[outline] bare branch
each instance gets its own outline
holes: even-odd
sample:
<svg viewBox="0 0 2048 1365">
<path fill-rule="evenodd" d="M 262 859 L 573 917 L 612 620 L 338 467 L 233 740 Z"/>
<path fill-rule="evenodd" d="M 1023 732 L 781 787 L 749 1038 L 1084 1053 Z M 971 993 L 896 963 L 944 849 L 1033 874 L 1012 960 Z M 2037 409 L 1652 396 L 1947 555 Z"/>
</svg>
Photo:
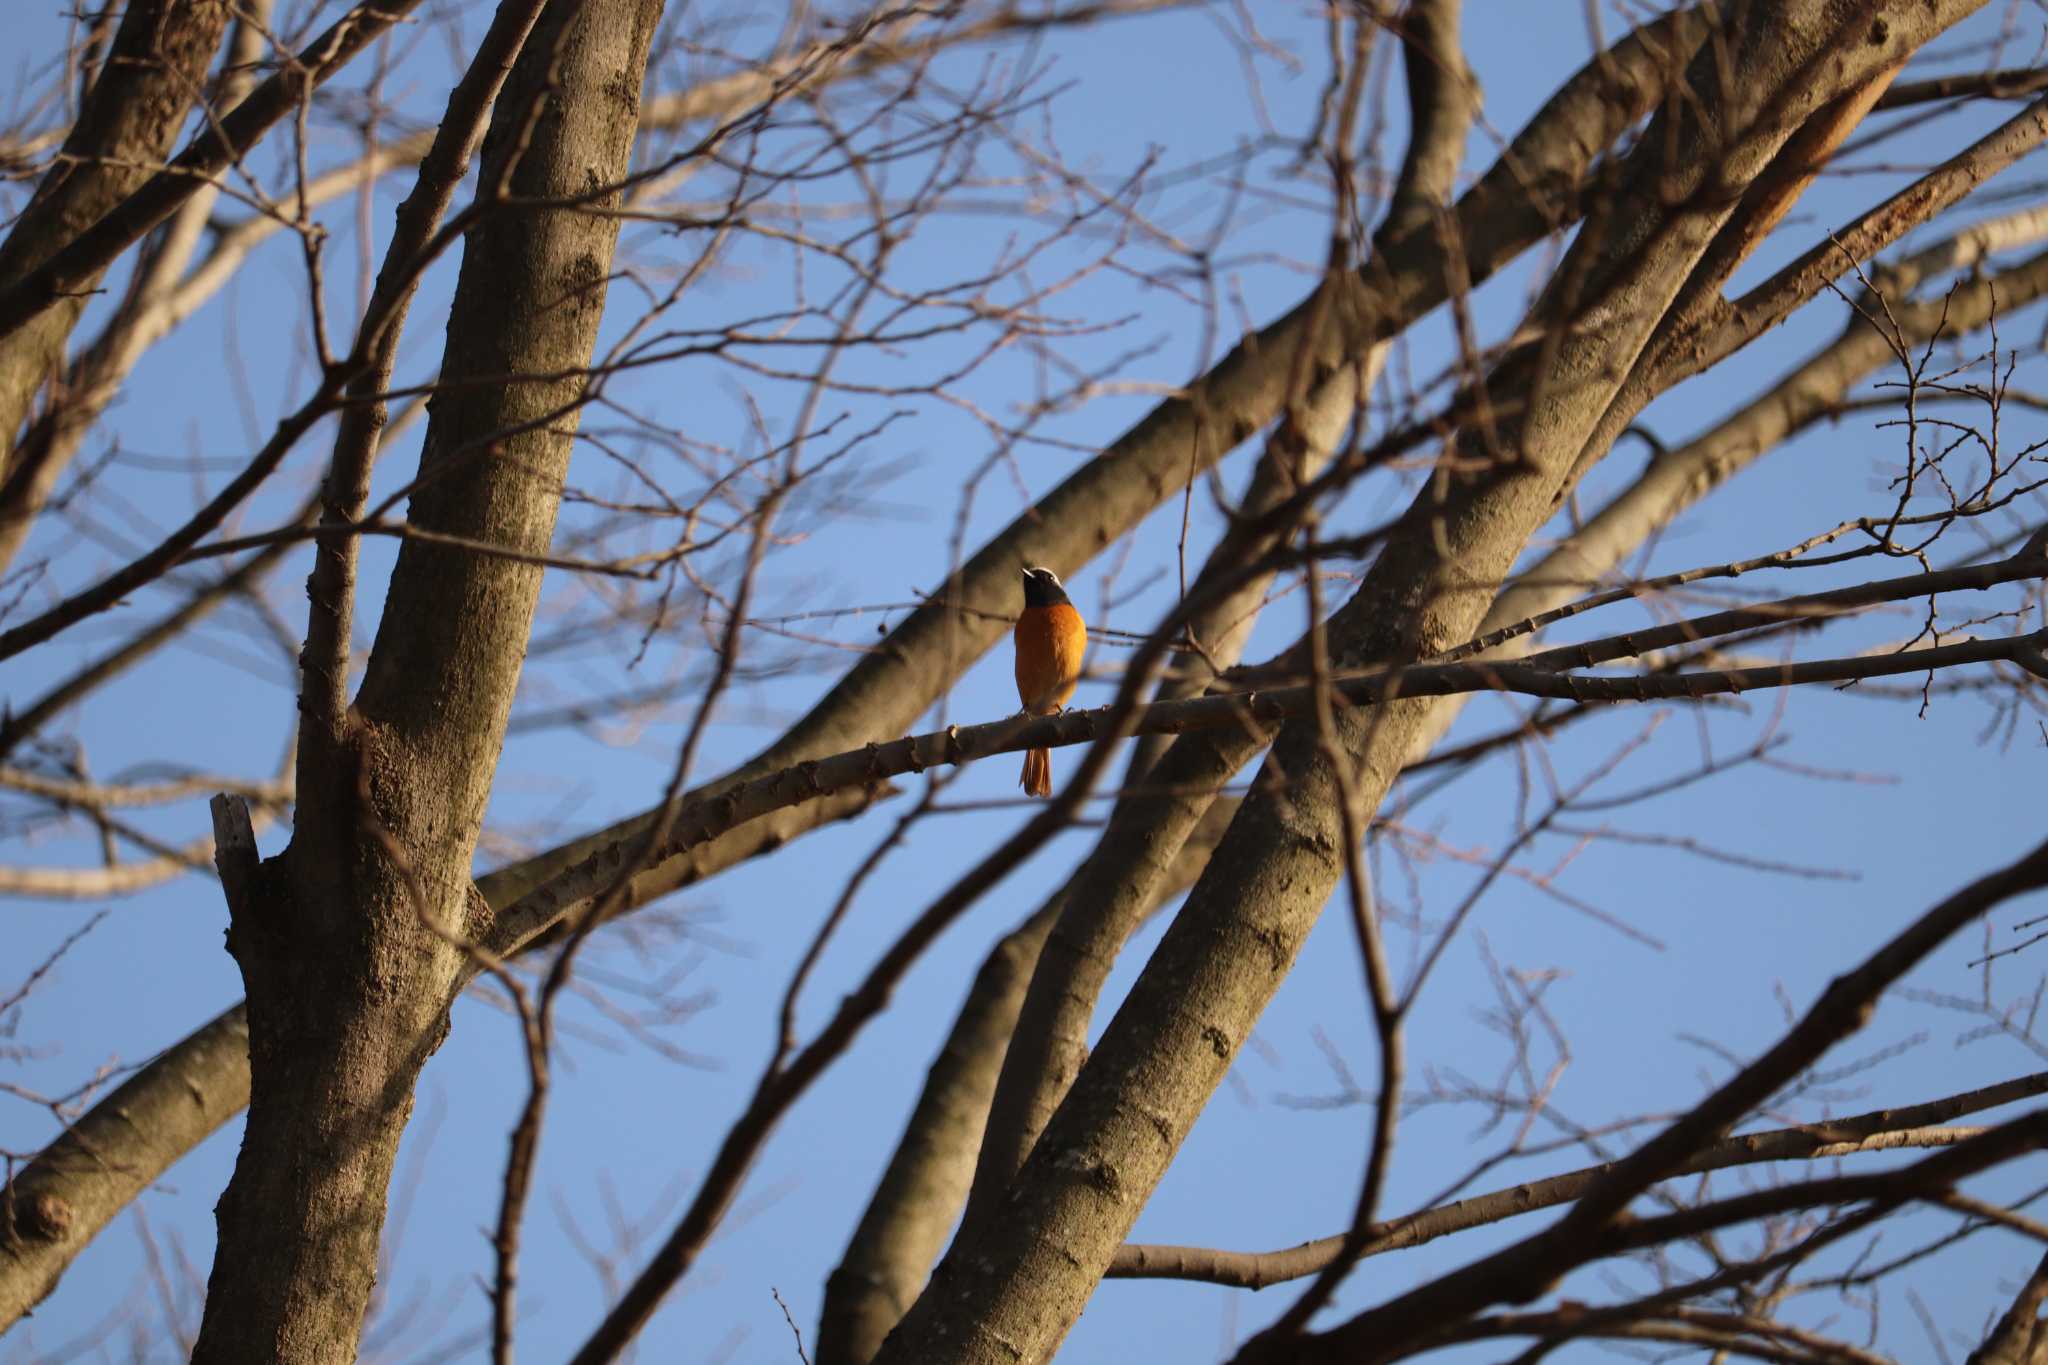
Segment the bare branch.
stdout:
<svg viewBox="0 0 2048 1365">
<path fill-rule="evenodd" d="M 1969 1365 L 2034 1365 L 2040 1358 L 2044 1330 L 2041 1314 L 2044 1303 L 2048 1303 L 2048 1252 L 2027 1279 L 2009 1307 L 1987 1338 L 1969 1357 Z"/>
<path fill-rule="evenodd" d="M 321 530 L 349 526 L 361 519 L 387 413 L 382 394 L 389 386 L 407 315 L 420 278 L 415 258 L 428 252 L 435 230 L 467 173 L 490 111 L 547 0 L 504 0 L 457 85 L 421 164 L 415 187 L 398 209 L 397 222 L 367 315 L 383 319 L 360 371 L 350 382 L 322 496 Z M 321 535 L 307 592 L 312 605 L 301 663 L 303 686 L 301 712 L 307 722 L 301 741 L 317 748 L 300 762 L 322 762 L 340 742 L 354 604 L 357 536 Z"/>
<path fill-rule="evenodd" d="M 0 290 L 0 337 L 11 333 L 60 300 L 77 295 L 130 246 L 168 217 L 203 184 L 211 183 L 275 124 L 294 113 L 309 94 L 419 4 L 419 0 L 366 0 L 353 8 L 277 74 L 256 88 L 229 113 L 208 125 L 172 162 L 28 274 Z"/>
<path fill-rule="evenodd" d="M 1317 1351 L 1331 1359 L 1342 1358 L 1360 1342 L 1371 1341 L 1377 1351 L 1397 1347 L 1494 1302 L 1523 1299 L 1588 1257 L 1612 1235 L 1617 1214 L 1653 1182 L 1667 1178 L 1831 1047 L 1863 1026 L 1878 995 L 1960 928 L 2011 897 L 2048 885 L 2048 844 L 2042 844 L 2009 865 L 1979 879 L 1931 909 L 1856 968 L 1836 978 L 1805 1015 L 1776 1045 L 1585 1191 L 1568 1214 L 1546 1230 L 1388 1302 L 1315 1339 Z M 1903 1183 L 1885 1186 L 1892 1195 L 1904 1197 Z"/>
<path fill-rule="evenodd" d="M 1961 1115 L 1978 1112 L 2048 1092 L 2048 1071 L 1929 1102 L 1723 1139 L 1695 1153 L 1673 1172 L 1673 1177 L 1764 1162 L 1832 1159 L 1872 1152 L 1948 1146 L 1988 1130 L 1940 1126 Z M 1454 1233 L 1570 1202 L 1613 1173 L 1618 1163 L 1611 1162 L 1529 1182 L 1374 1224 L 1367 1231 L 1362 1258 L 1405 1249 Z M 1183 1278 L 1255 1289 L 1318 1272 L 1334 1260 L 1345 1238 L 1332 1235 L 1275 1253 L 1240 1253 L 1199 1248 L 1130 1244 L 1121 1249 L 1108 1274 L 1112 1278 Z"/>
</svg>

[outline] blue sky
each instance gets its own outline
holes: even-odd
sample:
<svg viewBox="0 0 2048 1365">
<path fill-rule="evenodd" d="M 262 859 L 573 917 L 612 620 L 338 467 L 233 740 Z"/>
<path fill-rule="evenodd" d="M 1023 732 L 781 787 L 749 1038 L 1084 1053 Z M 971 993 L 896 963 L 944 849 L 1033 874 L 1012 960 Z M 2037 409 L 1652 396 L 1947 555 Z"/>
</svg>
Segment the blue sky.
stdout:
<svg viewBox="0 0 2048 1365">
<path fill-rule="evenodd" d="M 1505 1140 L 1495 1114 L 1449 1097 L 1507 1067 L 1487 959 L 1536 980 L 1565 1040 L 1554 1113 L 1576 1124 L 1682 1108 L 1773 1038 L 1835 976 L 1926 906 L 2039 838 L 2040 734 L 1984 737 L 1988 708 L 1970 693 L 1913 703 L 1814 688 L 1693 712 L 1622 708 L 1559 739 L 1551 757 L 1567 786 L 1653 724 L 1654 733 L 1598 792 L 1632 791 L 1777 735 L 1776 758 L 1858 780 L 1830 780 L 1763 764 L 1576 823 L 1680 839 L 1849 877 L 1769 876 L 1663 846 L 1547 837 L 1529 855 L 1568 896 L 1628 924 L 1629 935 L 1521 880 L 1495 886 L 1424 997 L 1410 1031 L 1414 1107 L 1396 1152 L 1390 1212 L 1425 1202 Z M 1215 255 L 1223 316 L 1212 332 L 1200 297 L 1117 271 L 1089 271 L 1050 306 L 1105 330 L 1060 345 L 1080 368 L 1136 353 L 1117 373 L 1135 389 L 1076 404 L 1045 427 L 1081 450 L 1025 445 L 962 496 L 992 441 L 958 406 L 918 401 L 860 453 L 862 471 L 885 471 L 857 514 L 796 515 L 758 614 L 904 603 L 940 582 L 958 525 L 970 551 L 1176 384 L 1301 297 L 1323 246 L 1325 193 L 1274 145 L 1247 158 L 1243 193 L 1166 173 L 1218 157 L 1308 128 L 1326 74 L 1324 36 L 1311 6 L 1259 8 L 1267 51 L 1250 55 L 1212 16 L 1167 15 L 946 58 L 935 74 L 958 85 L 1027 59 L 1044 100 L 1021 123 L 1095 178 L 1114 183 L 1156 159 L 1146 213 L 1192 239 L 1227 223 Z M 588 966 L 615 995 L 628 979 L 687 1019 L 661 1036 L 695 1062 L 661 1057 L 591 1007 L 571 1009 L 528 1230 L 522 1351 L 533 1361 L 563 1357 L 596 1320 L 604 1289 L 577 1237 L 608 1251 L 615 1215 L 663 1237 L 765 1059 L 784 982 L 851 869 L 888 831 L 908 796 L 677 898 L 638 944 L 603 942 Z M 887 1013 L 781 1126 L 710 1252 L 643 1337 L 642 1359 L 794 1360 L 776 1291 L 810 1340 L 823 1288 L 971 974 L 993 937 L 1032 911 L 1088 845 L 1078 830 L 1051 842 L 920 962 Z M 1370 1109 L 1344 1103 L 1335 1056 L 1370 1093 L 1372 1047 L 1348 925 L 1328 916 L 1137 1228 L 1139 1239 L 1269 1249 L 1337 1231 L 1354 1196 Z M 388 1357 L 415 1360 L 482 1327 L 500 1164 L 523 1084 L 514 1024 L 490 1003 L 469 999 L 425 1077 L 395 1192 L 385 1293 L 412 1308 Z M 48 1093 L 150 1056 L 240 996 L 217 886 L 191 877 L 114 905 L 14 1020 L 12 1082 Z M 233 463 L 310 389 L 301 256 L 281 238 L 139 370 L 106 424 L 123 451 Z M 101 776 L 162 764 L 267 776 L 288 750 L 293 703 L 287 659 L 233 612 L 65 720 Z M 1862 413 L 1807 432 L 1665 533 L 1646 562 L 1657 573 L 1766 552 L 1883 505 L 1900 438 Z M 211 1214 L 241 1132 L 231 1123 L 103 1236 L 29 1325 L 0 1342 L 0 1362 L 53 1359 L 138 1285 L 186 1317 L 211 1258 Z M 581 832 L 658 798 L 688 706 L 630 724 L 515 735 L 493 797 L 495 830 Z M 1019 821 L 1011 760 L 970 768 L 943 798 L 956 809 L 916 826 L 864 892 L 807 992 L 800 1021 L 813 1029 L 904 923 Z M 1826 1086 L 1833 1113 L 1912 1102 L 2041 1068 L 2039 1049 L 1960 1011 L 1895 997 L 1829 1067 L 1897 1051 Z M 1216 1356 L 1285 1307 L 1291 1294 L 1150 1283 L 1105 1285 L 1062 1355 L 1083 1362 Z M 1475 171 L 1591 49 L 1581 7 L 1474 0 L 1465 33 L 1487 102 L 1467 167 Z M 1508 831 L 1525 773 L 1503 759 L 1402 818 L 1445 850 L 1424 866 L 1380 859 L 1381 894 L 1440 916 L 1471 886 Z M 813 700 L 893 610 L 818 623 L 841 649 L 758 638 L 749 659 L 794 665 L 748 685 L 709 734 L 700 777 L 748 757 Z M 1882 150 L 1882 171 L 1823 179 L 1736 286 L 1750 281 L 2009 111 L 1941 119 Z M 1668 444 L 1697 432 L 1841 326 L 1844 307 L 1829 298 L 1644 417 Z M 1070 581 L 1095 624 L 1143 631 L 1169 601 L 1180 515 L 1175 505 Z M 733 369 L 694 360 L 622 377 L 619 402 L 702 441 L 746 445 L 751 418 Z M 629 650 L 535 652 L 521 711 L 691 672 L 703 655 L 682 629 L 629 670 Z M 2013 1234 L 1992 1231 L 1913 1284 L 1936 1321 L 1968 1337 L 2039 1253 Z M 120 464 L 124 508 L 102 511 L 76 545 L 48 535 L 75 583 L 198 500 L 192 475 Z M 922 228 L 897 280 L 965 276 L 1052 228 L 1041 221 L 962 212 Z M 788 257 L 751 244 L 660 325 L 701 326 L 775 306 Z M 1354 1312 L 1537 1225 L 1530 1219 L 1372 1262 L 1339 1297 Z M 26 699 L 169 599 L 151 593 L 9 666 L 0 694 Z M 2037 6 L 1998 3 L 1946 43 L 1957 67 L 2033 60 L 2044 28 Z M 102 906 L 12 903 L 0 993 Z M 404 48 L 388 89 L 410 115 L 431 118 L 450 57 L 435 34 Z M 946 719 L 991 720 L 1015 708 L 1002 647 L 951 691 Z M 1015 412 L 1044 379 L 1030 356 L 1011 351 L 960 386 L 990 411 Z M 415 307 L 402 378 L 431 374 L 453 273 L 444 261 Z M 331 208 L 329 302 L 345 315 L 357 292 L 356 203 Z M 79 1350 L 79 1359 L 178 1359 L 160 1320 L 140 1319 Z M 308 440 L 241 530 L 272 524 L 319 472 L 326 433 Z M 1474 301 L 1489 339 L 1511 327 L 1541 249 Z M 1913 979 L 1924 990 L 1972 997 L 1976 938 L 1952 943 Z M 697 249 L 689 236 L 632 226 L 623 250 L 648 275 Z M 944 363 L 938 347 L 849 360 L 849 376 L 893 383 Z M 54 2 L 18 0 L 22 53 L 53 53 L 66 24 Z M 0 1095 L 0 1148 L 30 1150 L 48 1138 L 48 1115 Z M 1449 357 L 1446 319 L 1419 325 L 1396 363 L 1428 376 Z M 1929 1349 L 1915 1316 L 1894 1296 L 1879 1324 L 1879 1344 L 1912 1359 Z M 1571 1149 L 1500 1166 L 1467 1193 L 1584 1163 Z M 1248 656 L 1262 657 L 1301 629 L 1299 596 L 1272 607 Z M 47 838 L 6 855 L 41 864 L 90 861 L 92 840 Z M 2041 970 L 2024 954 L 1993 971 L 1993 1001 L 2029 997 Z M 2005 328 L 2024 387 L 2039 366 L 2039 313 Z M 203 803 L 137 816 L 159 838 L 203 833 Z M 755 385 L 763 423 L 781 440 L 797 417 L 787 385 Z M 302 628 L 301 554 L 271 584 L 285 626 Z M 1589 507 L 1641 464 L 1642 447 L 1625 442 L 1587 489 Z M 1038 285 L 1102 253 L 1081 238 L 1033 263 Z M 373 629 L 388 543 L 365 545 L 364 631 Z M 417 425 L 383 459 L 379 488 L 401 485 L 417 458 Z M 1342 509 L 1358 525 L 1407 494 L 1369 484 Z M 557 576 L 541 625 L 604 586 Z M 1157 922 L 1129 947 L 1112 986 L 1112 1004 L 1158 938 Z M 365 213 L 381 238 L 406 180 L 388 178 Z M 1646 1283 L 1632 1263 L 1585 1281 L 1586 1297 Z M 1897 631 L 1897 620 L 1801 649 L 1838 653 Z M 1497 729 L 1508 708 L 1488 700 L 1469 707 L 1460 735 Z M 1580 633 L 1603 634 L 1645 619 L 1629 606 L 1587 618 Z M 2038 158 L 2009 171 L 1997 188 L 2038 194 Z M 612 473 L 586 448 L 571 479 L 605 489 Z M 890 405 L 828 400 L 855 430 Z M 606 319 L 611 339 L 638 315 L 623 284 Z M 1385 102 L 1387 148 L 1401 145 L 1399 82 Z M 1994 932 L 2043 909 L 2008 905 Z M 592 411 L 586 430 L 622 426 L 617 413 Z M 2038 413 L 2007 415 L 2023 443 Z"/>
</svg>

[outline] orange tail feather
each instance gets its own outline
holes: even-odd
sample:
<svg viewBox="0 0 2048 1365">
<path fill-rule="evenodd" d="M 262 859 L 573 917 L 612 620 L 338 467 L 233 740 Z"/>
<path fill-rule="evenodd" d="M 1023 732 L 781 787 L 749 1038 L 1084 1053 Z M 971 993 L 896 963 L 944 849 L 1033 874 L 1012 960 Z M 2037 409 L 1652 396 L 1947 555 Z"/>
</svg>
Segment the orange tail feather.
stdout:
<svg viewBox="0 0 2048 1365">
<path fill-rule="evenodd" d="M 1020 784 L 1028 796 L 1045 797 L 1051 796 L 1050 749 L 1034 748 L 1026 752 Z"/>
</svg>

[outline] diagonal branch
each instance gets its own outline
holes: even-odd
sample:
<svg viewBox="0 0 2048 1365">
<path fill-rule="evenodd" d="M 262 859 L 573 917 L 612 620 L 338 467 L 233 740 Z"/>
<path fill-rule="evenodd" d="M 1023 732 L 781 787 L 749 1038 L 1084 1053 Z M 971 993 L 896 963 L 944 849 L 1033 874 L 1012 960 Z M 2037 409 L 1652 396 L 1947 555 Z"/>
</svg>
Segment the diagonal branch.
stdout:
<svg viewBox="0 0 2048 1365">
<path fill-rule="evenodd" d="M 1924 914 L 1856 968 L 1836 978 L 1803 1017 L 1773 1048 L 1632 1154 L 1584 1194 L 1569 1213 L 1548 1229 L 1381 1305 L 1314 1339 L 1308 1359 L 1355 1359 L 1368 1350 L 1377 1357 L 1494 1303 L 1527 1301 L 1575 1265 L 1604 1252 L 1621 1212 L 1649 1186 L 1670 1176 L 1829 1049 L 1864 1026 L 1879 995 L 1955 932 L 2008 899 L 2048 886 L 2048 843 L 2043 843 L 2005 867 L 1976 880 Z"/>
<path fill-rule="evenodd" d="M 223 575 L 191 589 L 183 602 L 25 705 L 21 710 L 0 713 L 0 762 L 4 760 L 46 722 L 170 642 L 181 638 L 192 625 L 235 597 L 256 589 L 290 547 L 280 542 L 264 548 Z M 310 524 L 315 505 L 309 502 L 298 511 L 294 524 Z"/>
<path fill-rule="evenodd" d="M 1450 253 L 1434 223 L 1399 236 L 1362 267 L 1359 282 L 1320 289 L 1150 412 L 1002 531 L 852 669 L 783 738 L 734 773 L 694 794 L 901 732 L 1007 630 L 1018 565 L 1037 562 L 1066 575 L 1133 527 L 1165 498 L 1283 412 L 1297 365 L 1318 389 L 1332 371 L 1375 342 L 1397 335 L 1448 297 Z M 1574 221 L 1586 181 L 1599 155 L 1662 98 L 1674 61 L 1681 61 L 1703 41 L 1708 25 L 1695 10 L 1660 17 L 1629 35 L 1566 81 L 1452 211 L 1451 236 L 1466 264 L 1466 285 L 1476 286 L 1548 233 Z M 645 812 L 503 871 L 526 891 L 598 850 L 622 846 L 651 816 Z M 689 869 L 677 863 L 642 873 L 634 882 L 636 904 L 671 890 Z M 771 835 L 787 841 L 806 827 L 794 818 L 776 826 Z"/>
<path fill-rule="evenodd" d="M 0 251 L 0 282 L 11 282 L 124 197 L 168 151 L 201 80 L 229 7 L 225 4 L 193 5 L 158 12 L 149 4 L 132 4 L 123 17 L 123 28 L 149 34 L 149 51 L 118 58 L 126 68 L 120 81 L 98 82 L 57 166 Z M 126 323 L 181 274 L 202 232 L 215 195 L 208 186 L 196 192 L 132 276 L 118 314 L 69 372 L 58 370 L 62 349 L 86 301 L 77 297 L 0 345 L 6 379 L 0 392 L 0 573 L 12 562 L 89 422 L 111 394 L 107 371 L 125 372 L 134 352 L 125 350 Z M 251 80 L 247 73 L 259 56 L 266 0 L 261 0 L 237 19 L 215 92 L 219 108 L 230 108 L 240 100 Z M 16 438 L 32 394 L 61 372 L 50 402 Z"/>
<path fill-rule="evenodd" d="M 1824 1160 L 1871 1152 L 1951 1145 L 1986 1130 L 1941 1126 L 1956 1118 L 2048 1092 L 2048 1072 L 2042 1072 L 1938 1100 L 1723 1139 L 1693 1155 L 1672 1173 L 1677 1176 L 1773 1161 Z M 1406 1249 L 1455 1233 L 1569 1202 L 1612 1174 L 1619 1163 L 1609 1162 L 1524 1183 L 1380 1222 L 1367 1229 L 1362 1258 Z M 1256 1289 L 1318 1272 L 1338 1254 L 1345 1237 L 1329 1236 L 1278 1252 L 1244 1253 L 1189 1247 L 1126 1244 L 1108 1272 L 1112 1278 L 1185 1279 Z"/>
<path fill-rule="evenodd" d="M 294 112 L 310 94 L 421 2 L 417 0 L 363 0 L 228 114 L 208 124 L 172 162 L 26 276 L 0 290 L 0 337 L 10 334 L 61 300 L 76 296 L 129 247 L 162 222 L 204 184 L 210 183 L 276 124 Z"/>
<path fill-rule="evenodd" d="M 939 1051 L 902 1135 L 840 1262 L 829 1275 L 816 1345 L 819 1365 L 865 1365 L 920 1291 L 967 1195 L 1003 1059 L 1015 1036 L 1018 1017 L 1044 944 L 1074 887 L 1072 879 L 989 951 Z M 1193 884 L 1236 808 L 1235 799 L 1213 803 L 1152 895 L 1147 914 L 1163 908 Z"/>
<path fill-rule="evenodd" d="M 2048 1255 L 2044 1255 L 1984 1342 L 1968 1358 L 1967 1365 L 2033 1365 L 2040 1360 L 2044 1343 L 2048 1338 L 2041 1315 L 2044 1304 L 2048 1304 Z"/>
<path fill-rule="evenodd" d="M 361 519 L 388 411 L 381 395 L 390 383 L 406 318 L 421 277 L 413 258 L 428 252 L 437 226 L 466 175 L 491 109 L 547 0 L 503 0 L 451 98 L 420 166 L 414 188 L 397 210 L 397 224 L 365 314 L 385 319 L 369 347 L 366 363 L 349 384 L 322 497 L 321 529 L 346 528 Z M 318 747 L 320 755 L 301 755 L 302 767 L 323 759 L 337 746 L 346 692 L 359 536 L 344 533 L 320 535 L 307 591 L 311 603 L 305 647 L 301 654 L 303 743 Z"/>
<path fill-rule="evenodd" d="M 1837 683 L 1990 662 L 2012 663 L 2048 677 L 2048 631 L 1881 654 L 1752 667 L 1629 677 L 1590 676 L 1562 671 L 1790 619 L 1821 619 L 1880 602 L 1907 600 L 1933 592 L 2041 577 L 2039 553 L 1998 563 L 1901 578 L 1719 613 L 1546 652 L 1523 661 L 1427 664 L 1331 679 L 1333 693 L 1356 707 L 1389 701 L 1494 690 L 1582 703 L 1693 699 L 1784 686 Z M 1094 743 L 1111 731 L 1175 734 L 1265 726 L 1310 714 L 1317 690 L 1313 684 L 1192 698 L 1138 707 L 1119 721 L 1117 704 L 1048 717 L 1023 717 L 915 735 L 781 768 L 691 802 L 679 813 L 660 857 L 681 856 L 773 811 L 894 777 L 1024 749 Z M 497 920 L 490 950 L 501 955 L 519 950 L 561 920 L 579 916 L 617 873 L 613 854 L 603 850 L 507 907 Z"/>
</svg>

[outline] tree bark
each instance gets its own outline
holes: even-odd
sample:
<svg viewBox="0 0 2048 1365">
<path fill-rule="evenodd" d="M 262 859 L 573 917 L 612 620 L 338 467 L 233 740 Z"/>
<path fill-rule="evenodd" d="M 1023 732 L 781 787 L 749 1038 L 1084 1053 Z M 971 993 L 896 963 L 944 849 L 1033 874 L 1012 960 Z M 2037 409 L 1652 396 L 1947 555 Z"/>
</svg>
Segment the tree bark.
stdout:
<svg viewBox="0 0 2048 1365">
<path fill-rule="evenodd" d="M 2048 1302 L 2048 1256 L 2044 1256 L 1985 1341 L 1969 1355 L 1966 1365 L 2038 1365 L 2048 1353 L 2048 1325 L 2040 1316 L 2044 1302 Z"/>
<path fill-rule="evenodd" d="M 239 1005 L 208 1023 L 117 1089 L 46 1147 L 0 1194 L 0 1318 L 0 1332 L 25 1315 L 53 1289 L 71 1261 L 101 1229 L 173 1163 L 243 1108 L 248 1101 L 248 1043 L 245 1010 Z"/>
<path fill-rule="evenodd" d="M 262 869 L 252 895 L 231 899 L 230 945 L 247 985 L 252 1083 L 248 1124 L 234 1176 L 218 1207 L 219 1241 L 195 1361 L 352 1361 L 375 1271 L 389 1177 L 420 1069 L 446 1033 L 452 991 L 468 958 L 455 939 L 485 933 L 489 917 L 469 872 L 538 596 L 542 570 L 530 564 L 409 540 L 398 558 L 364 686 L 347 717 L 345 742 L 314 771 L 302 771 L 294 839 Z M 469 233 L 451 319 L 411 523 L 447 535 L 539 555 L 550 543 L 619 223 L 606 213 L 629 166 L 645 63 L 661 0 L 555 0 L 533 33 L 497 106 L 484 150 L 480 195 L 505 197 Z"/>
</svg>

